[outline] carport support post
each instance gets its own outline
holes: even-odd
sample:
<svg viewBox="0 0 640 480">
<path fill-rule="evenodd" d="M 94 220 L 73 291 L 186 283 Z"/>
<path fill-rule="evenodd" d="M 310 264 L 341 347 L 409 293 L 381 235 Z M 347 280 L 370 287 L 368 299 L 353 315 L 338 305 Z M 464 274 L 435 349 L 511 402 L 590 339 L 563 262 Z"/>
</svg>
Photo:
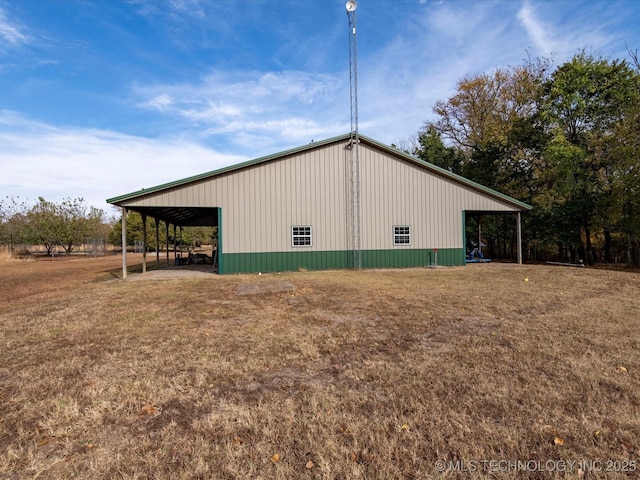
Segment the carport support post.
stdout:
<svg viewBox="0 0 640 480">
<path fill-rule="evenodd" d="M 122 255 L 122 273 L 123 279 L 127 279 L 127 228 L 126 224 L 127 212 L 126 207 L 121 207 L 121 233 Z"/>
<path fill-rule="evenodd" d="M 166 220 L 165 222 L 166 230 L 166 258 L 167 264 L 168 266 L 170 261 L 169 258 L 169 224 Z"/>
<path fill-rule="evenodd" d="M 177 257 L 177 228 L 175 224 L 173 226 L 173 238 L 174 262 Z"/>
<path fill-rule="evenodd" d="M 521 212 L 518 211 L 516 214 L 517 230 L 517 263 L 521 265 L 523 261 L 522 242 L 521 219 Z"/>
<path fill-rule="evenodd" d="M 155 217 L 155 223 L 156 243 L 156 265 L 158 270 L 160 267 L 160 263 L 159 259 L 160 255 L 159 248 L 159 219 Z"/>
<path fill-rule="evenodd" d="M 142 273 L 146 273 L 147 267 L 146 263 L 147 243 L 147 236 L 146 221 L 147 217 L 146 214 L 141 214 L 142 219 L 143 239 L 143 246 L 142 269 Z"/>
<path fill-rule="evenodd" d="M 477 219 L 478 233 L 478 251 L 482 253 L 482 240 L 481 242 L 482 234 L 481 225 L 482 217 L 480 214 Z"/>
</svg>

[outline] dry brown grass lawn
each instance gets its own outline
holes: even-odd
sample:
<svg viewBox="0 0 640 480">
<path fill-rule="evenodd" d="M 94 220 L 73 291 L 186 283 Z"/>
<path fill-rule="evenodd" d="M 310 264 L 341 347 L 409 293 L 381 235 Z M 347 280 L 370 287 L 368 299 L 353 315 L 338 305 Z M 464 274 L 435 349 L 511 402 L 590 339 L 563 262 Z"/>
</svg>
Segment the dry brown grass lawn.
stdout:
<svg viewBox="0 0 640 480">
<path fill-rule="evenodd" d="M 637 478 L 640 443 L 640 274 L 545 266 L 479 265 L 464 268 L 317 272 L 137 281 L 115 280 L 120 258 L 0 262 L 0 478 L 81 479 L 294 478 L 357 479 L 424 478 Z M 476 472 L 455 472 L 456 465 Z"/>
</svg>

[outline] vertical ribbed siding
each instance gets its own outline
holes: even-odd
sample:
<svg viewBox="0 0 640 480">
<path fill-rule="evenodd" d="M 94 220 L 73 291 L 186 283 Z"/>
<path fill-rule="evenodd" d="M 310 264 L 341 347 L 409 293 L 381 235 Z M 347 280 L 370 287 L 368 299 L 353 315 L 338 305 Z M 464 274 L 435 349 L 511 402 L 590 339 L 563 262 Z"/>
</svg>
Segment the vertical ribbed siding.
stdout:
<svg viewBox="0 0 640 480">
<path fill-rule="evenodd" d="M 449 212 L 438 211 L 441 207 L 437 192 L 442 183 L 432 175 L 425 175 L 423 170 L 402 161 L 394 161 L 375 150 L 366 149 L 361 156 L 362 188 L 362 226 L 363 250 L 410 249 L 419 249 L 459 245 L 452 238 L 456 234 L 449 229 L 444 231 L 438 228 L 441 217 Z M 411 225 L 411 244 L 404 246 L 393 246 L 393 229 L 395 225 Z"/>
<path fill-rule="evenodd" d="M 303 252 L 293 251 L 291 252 L 266 252 L 225 254 L 226 273 L 245 273 L 268 272 L 295 271 L 303 269 L 308 270 L 340 269 L 348 267 L 348 251 L 307 251 Z"/>
<path fill-rule="evenodd" d="M 457 248 L 463 248 L 463 233 L 460 220 L 463 210 L 513 211 L 513 209 L 487 195 L 465 187 L 450 179 L 433 174 L 410 162 L 393 158 L 378 150 L 370 148 L 361 150 L 362 200 L 362 250 Z M 393 225 L 411 225 L 411 246 L 393 246 Z"/>
<path fill-rule="evenodd" d="M 314 251 L 300 252 L 269 252 L 224 254 L 225 273 L 245 273 L 295 271 L 300 269 L 311 270 L 338 269 L 352 266 L 351 251 Z M 409 250 L 386 250 L 362 251 L 362 268 L 402 268 L 436 266 L 436 253 L 432 250 Z M 437 255 L 437 266 L 465 265 L 464 249 L 439 249 Z"/>
<path fill-rule="evenodd" d="M 345 176 L 345 155 L 343 142 L 323 147 L 226 174 L 170 189 L 155 196 L 131 202 L 131 206 L 224 207 L 225 221 L 223 236 L 226 253 L 278 251 L 321 251 L 344 250 L 348 248 L 346 243 L 348 238 L 346 212 L 348 180 Z M 313 229 L 313 247 L 292 247 L 291 242 L 291 225 L 311 225 Z"/>
<path fill-rule="evenodd" d="M 252 265 L 248 271 L 277 271 L 276 264 L 262 262 L 286 262 L 288 269 L 320 267 L 299 265 L 301 259 L 326 268 L 338 268 L 344 255 L 350 255 L 350 219 L 348 215 L 350 202 L 349 151 L 342 141 L 175 187 L 129 202 L 130 207 L 141 206 L 218 207 L 224 210 L 224 223 L 220 226 L 225 259 L 241 258 L 226 255 L 256 253 L 257 257 L 246 257 Z M 454 249 L 456 258 L 464 254 L 462 213 L 466 210 L 515 211 L 513 207 L 486 193 L 476 190 L 363 142 L 360 147 L 362 244 L 364 266 L 417 266 L 424 260 L 425 251 Z M 291 225 L 311 225 L 313 229 L 313 245 L 309 247 L 291 247 Z M 393 225 L 411 225 L 411 244 L 407 246 L 393 246 Z M 264 254 L 275 251 L 276 256 L 265 260 Z M 336 257 L 322 252 L 344 252 Z"/>
</svg>

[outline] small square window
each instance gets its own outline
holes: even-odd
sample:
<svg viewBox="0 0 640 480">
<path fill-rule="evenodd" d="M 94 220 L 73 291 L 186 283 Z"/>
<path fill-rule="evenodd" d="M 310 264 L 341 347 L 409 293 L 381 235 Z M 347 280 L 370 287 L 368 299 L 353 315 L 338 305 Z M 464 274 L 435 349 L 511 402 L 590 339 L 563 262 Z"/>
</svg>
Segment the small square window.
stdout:
<svg viewBox="0 0 640 480">
<path fill-rule="evenodd" d="M 410 226 L 393 226 L 394 245 L 411 245 L 411 239 Z"/>
<path fill-rule="evenodd" d="M 312 246 L 312 231 L 311 226 L 292 226 L 291 232 L 292 236 L 292 246 L 295 247 L 308 246 Z"/>
</svg>

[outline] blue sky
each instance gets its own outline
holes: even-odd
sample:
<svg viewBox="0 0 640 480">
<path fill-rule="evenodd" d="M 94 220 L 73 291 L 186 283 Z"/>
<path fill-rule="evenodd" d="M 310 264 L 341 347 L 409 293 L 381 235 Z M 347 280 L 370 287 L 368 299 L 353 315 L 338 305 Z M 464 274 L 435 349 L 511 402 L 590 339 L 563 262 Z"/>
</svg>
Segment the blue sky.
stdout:
<svg viewBox="0 0 640 480">
<path fill-rule="evenodd" d="M 82 197 L 90 204 L 114 214 L 104 199 L 342 134 L 350 130 L 348 34 L 345 0 L 0 0 L 0 197 L 11 196 L 34 202 L 39 195 L 56 202 L 66 197 Z M 628 58 L 626 46 L 640 50 L 640 1 L 587 1 L 357 0 L 359 132 L 387 144 L 397 143 L 414 136 L 431 114 L 435 101 L 452 96 L 461 77 L 522 63 L 525 57 L 552 56 L 557 66 L 582 49 L 610 58 Z"/>
</svg>

